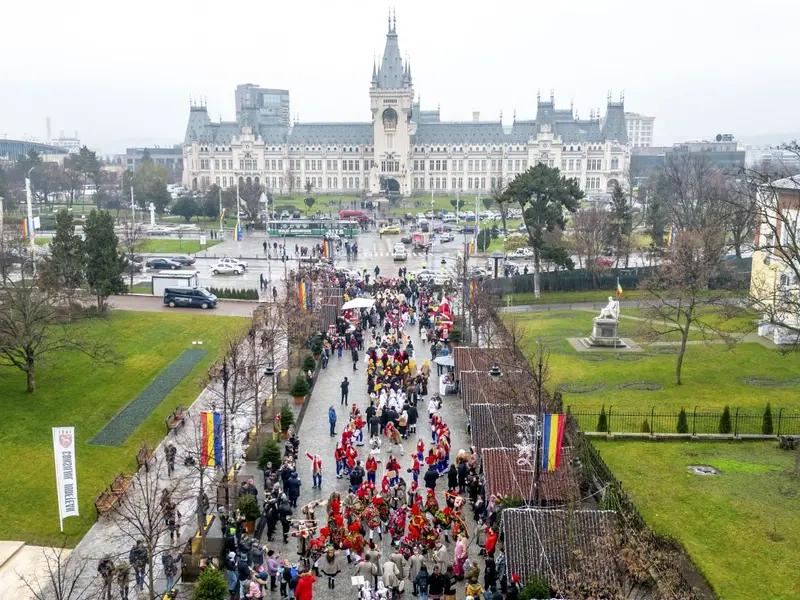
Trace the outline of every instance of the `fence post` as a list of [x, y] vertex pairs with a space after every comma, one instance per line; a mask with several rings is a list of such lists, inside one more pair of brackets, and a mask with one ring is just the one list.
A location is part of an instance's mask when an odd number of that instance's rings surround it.
[[608, 429], [607, 433], [611, 434], [612, 432], [612, 405], [609, 406], [608, 417], [608, 422], [607, 420]]
[[777, 427], [777, 436], [780, 436], [781, 432], [782, 411], [782, 407], [779, 411]]
[[655, 432], [654, 431], [654, 407], [651, 407], [650, 428], [650, 436], [653, 436]]
[[695, 437], [696, 435], [696, 422], [697, 410], [697, 406], [695, 406], [693, 412], [692, 436]]
[[734, 433], [734, 437], [738, 437], [738, 424], [739, 408], [737, 408], [736, 411], [735, 416]]

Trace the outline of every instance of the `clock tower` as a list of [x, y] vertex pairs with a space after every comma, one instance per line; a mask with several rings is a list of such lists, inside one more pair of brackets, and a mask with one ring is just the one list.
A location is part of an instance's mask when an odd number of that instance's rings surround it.
[[376, 193], [382, 190], [408, 195], [411, 191], [408, 163], [410, 152], [410, 134], [411, 118], [414, 93], [412, 84], [410, 64], [402, 60], [398, 43], [395, 18], [390, 15], [384, 52], [379, 69], [374, 63], [370, 91], [374, 147], [373, 164], [369, 174], [369, 182], [370, 192]]

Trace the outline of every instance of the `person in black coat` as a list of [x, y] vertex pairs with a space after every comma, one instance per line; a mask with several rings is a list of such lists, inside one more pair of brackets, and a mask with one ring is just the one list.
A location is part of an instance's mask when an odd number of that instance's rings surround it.
[[409, 434], [411, 435], [416, 434], [416, 426], [418, 419], [418, 411], [415, 404], [409, 404], [403, 407], [406, 411], [408, 416], [408, 420]]
[[468, 464], [466, 460], [462, 460], [458, 467], [457, 471], [458, 479], [458, 489], [459, 493], [465, 493], [466, 489], [467, 477], [469, 470]]
[[292, 472], [286, 483], [285, 488], [288, 499], [291, 507], [297, 507], [297, 500], [299, 497], [301, 482], [296, 472]]
[[457, 488], [458, 483], [458, 472], [454, 464], [451, 464], [448, 473], [448, 489], [452, 490]]
[[432, 490], [436, 490], [436, 482], [439, 476], [439, 474], [433, 467], [429, 467], [424, 476], [425, 487]]

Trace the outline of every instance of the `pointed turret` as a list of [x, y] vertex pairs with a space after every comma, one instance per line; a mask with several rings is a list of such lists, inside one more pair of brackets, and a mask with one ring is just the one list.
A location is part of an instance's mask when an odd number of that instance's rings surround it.
[[377, 69], [375, 58], [373, 58], [373, 65], [371, 82], [373, 86], [377, 86], [378, 82], [378, 78]]
[[377, 87], [384, 89], [400, 89], [411, 85], [405, 82], [404, 67], [402, 57], [400, 52], [396, 30], [396, 23], [390, 12], [389, 21], [389, 26], [386, 38], [386, 42], [380, 69], [377, 75]]

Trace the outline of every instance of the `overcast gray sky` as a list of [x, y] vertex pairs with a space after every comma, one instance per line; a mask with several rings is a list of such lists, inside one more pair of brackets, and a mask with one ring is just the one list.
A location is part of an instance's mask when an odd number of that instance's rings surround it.
[[[440, 104], [444, 120], [469, 120], [474, 109], [484, 118], [510, 120], [515, 108], [518, 119], [535, 116], [537, 88], [545, 97], [554, 89], [557, 104], [566, 107], [572, 97], [581, 117], [588, 117], [590, 108], [603, 108], [610, 89], [616, 99], [623, 88], [627, 110], [655, 116], [655, 143], [668, 143], [728, 132], [741, 136], [800, 131], [800, 72], [793, 29], [800, 20], [800, 3], [788, 0], [703, 0], [539, 1], [405, 0], [395, 3], [400, 49], [410, 56], [415, 89], [427, 109]], [[53, 133], [78, 131], [83, 142], [106, 153], [122, 151], [126, 146], [179, 143], [183, 138], [190, 96], [205, 96], [212, 119], [233, 119], [235, 85], [244, 82], [290, 89], [292, 109], [304, 121], [369, 121], [368, 93], [373, 55], [383, 53], [389, 3], [379, 0], [272, 2], [257, 1], [153, 0], [119, 3], [100, 0], [4, 2], [0, 47], [0, 137], [45, 136], [45, 118], [50, 115]]]

